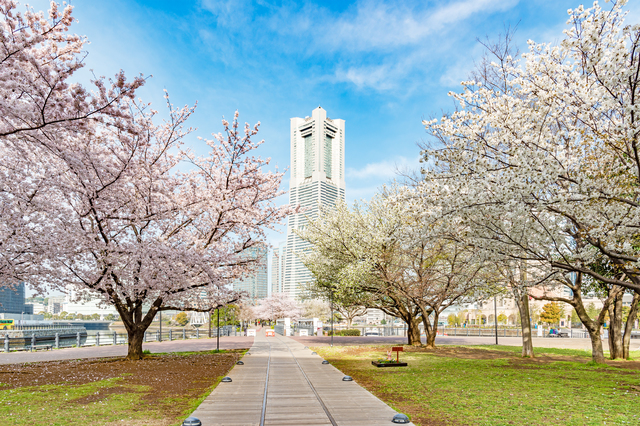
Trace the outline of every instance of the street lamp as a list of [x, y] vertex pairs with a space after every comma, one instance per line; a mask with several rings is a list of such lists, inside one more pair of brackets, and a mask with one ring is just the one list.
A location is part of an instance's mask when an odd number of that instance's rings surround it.
[[331, 323], [331, 342], [330, 346], [333, 347], [334, 330], [333, 319], [333, 286], [330, 291], [330, 307], [331, 315], [330, 319]]
[[494, 295], [494, 315], [495, 329], [495, 333], [496, 345], [498, 345], [498, 329], [497, 310], [497, 297], [498, 296]]

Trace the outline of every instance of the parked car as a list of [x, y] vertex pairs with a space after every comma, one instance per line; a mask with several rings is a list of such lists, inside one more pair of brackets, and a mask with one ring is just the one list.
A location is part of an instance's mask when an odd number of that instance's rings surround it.
[[365, 334], [365, 336], [379, 336], [379, 332], [377, 331], [366, 331]]

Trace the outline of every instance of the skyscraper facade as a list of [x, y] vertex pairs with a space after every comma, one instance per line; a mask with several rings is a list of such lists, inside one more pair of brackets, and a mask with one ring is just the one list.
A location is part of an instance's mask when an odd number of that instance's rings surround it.
[[290, 205], [295, 206], [300, 205], [305, 211], [289, 216], [288, 221], [286, 249], [284, 251], [284, 273], [282, 277], [282, 291], [294, 298], [299, 298], [304, 285], [312, 281], [312, 275], [297, 256], [309, 248], [309, 244], [298, 237], [293, 231], [304, 227], [309, 218], [317, 217], [321, 207], [334, 207], [339, 200], [345, 200], [345, 168], [344, 164], [345, 132], [345, 121], [340, 119], [330, 119], [323, 108], [317, 107], [309, 118], [291, 118], [290, 136], [291, 140], [291, 156]]
[[283, 293], [283, 288], [284, 266], [285, 258], [286, 242], [282, 242], [279, 246], [273, 250], [271, 262], [271, 293]]
[[33, 305], [25, 305], [25, 284], [22, 282], [10, 288], [7, 286], [0, 287], [0, 313], [28, 314], [32, 314]]
[[268, 297], [268, 253], [266, 245], [259, 244], [244, 250], [243, 255], [256, 259], [257, 263], [252, 273], [244, 278], [233, 283], [233, 291], [243, 291], [247, 292], [250, 300], [255, 303], [259, 299]]

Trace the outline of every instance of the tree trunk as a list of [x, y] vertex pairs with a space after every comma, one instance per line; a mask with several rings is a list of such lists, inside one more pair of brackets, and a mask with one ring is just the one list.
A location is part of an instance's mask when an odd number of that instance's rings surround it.
[[591, 341], [592, 347], [592, 361], [596, 363], [603, 364], [605, 363], [605, 360], [600, 332], [600, 329], [593, 330], [585, 324], [589, 333]]
[[619, 291], [608, 308], [610, 320], [608, 342], [609, 340], [610, 359], [619, 359], [623, 358], [622, 320], [622, 301], [624, 293], [623, 291]]
[[[592, 362], [603, 364], [605, 361], [600, 333], [600, 327], [602, 323], [598, 320], [592, 320], [587, 313], [582, 302], [581, 295], [574, 291], [574, 307], [578, 316], [588, 332], [591, 340], [592, 348]], [[602, 310], [598, 318], [603, 318], [604, 316]]]
[[426, 316], [423, 313], [422, 320], [423, 324], [425, 328], [426, 340], [426, 348], [431, 349], [435, 349], [435, 341], [437, 333], [437, 329], [438, 319], [439, 315], [437, 311], [433, 311], [434, 319], [433, 324], [430, 322], [428, 313]]
[[633, 300], [632, 300], [629, 314], [625, 325], [625, 329], [623, 339], [623, 359], [629, 359], [629, 348], [632, 329], [637, 317], [638, 309], [638, 305], [640, 302], [640, 292], [634, 292]]
[[133, 360], [139, 360], [144, 357], [143, 352], [142, 345], [144, 337], [145, 330], [137, 328], [131, 330], [127, 330], [128, 338], [128, 353], [126, 359]]
[[419, 325], [419, 321], [415, 318], [411, 318], [407, 323], [408, 328], [407, 333], [408, 345], [417, 346], [421, 346], [422, 344], [420, 334]]
[[513, 291], [519, 312], [521, 326], [523, 346], [522, 347], [522, 356], [533, 358], [534, 355], [532, 339], [529, 304], [529, 298], [527, 290], [520, 290], [516, 287], [513, 287]]
[[142, 314], [142, 301], [136, 301], [131, 309], [128, 309], [128, 306], [121, 303], [115, 303], [128, 335], [128, 353], [126, 359], [133, 360], [139, 360], [143, 358], [143, 352], [142, 345], [145, 332], [151, 324], [162, 303], [162, 299], [158, 298], [153, 303], [145, 315]]

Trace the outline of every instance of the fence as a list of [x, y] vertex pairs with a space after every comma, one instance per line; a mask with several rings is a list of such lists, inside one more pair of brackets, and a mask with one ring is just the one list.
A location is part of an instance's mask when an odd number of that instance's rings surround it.
[[[35, 335], [22, 337], [15, 337], [11, 338], [6, 335], [3, 340], [3, 348], [4, 352], [29, 350], [48, 349], [70, 347], [101, 346], [124, 344], [128, 344], [128, 335], [114, 332], [80, 332], [73, 334], [56, 333], [50, 336]], [[170, 329], [161, 333], [158, 331], [147, 331], [144, 335], [143, 342], [165, 341], [195, 339], [208, 337], [208, 329], [200, 330], [201, 329], [189, 330], [185, 329], [177, 330]], [[220, 336], [238, 336], [238, 329], [232, 326], [220, 327]], [[217, 337], [218, 328], [212, 328], [211, 333], [212, 337]]]

